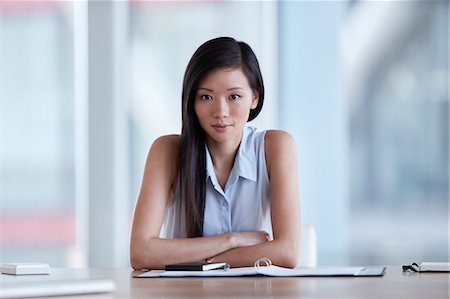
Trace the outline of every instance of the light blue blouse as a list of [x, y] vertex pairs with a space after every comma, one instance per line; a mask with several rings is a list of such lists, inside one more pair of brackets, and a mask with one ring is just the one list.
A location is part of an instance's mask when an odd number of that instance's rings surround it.
[[[206, 146], [206, 191], [203, 235], [208, 236], [230, 232], [265, 231], [272, 235], [270, 216], [270, 188], [266, 165], [264, 146], [264, 139], [266, 131], [259, 131], [255, 128], [246, 126], [243, 131], [241, 143], [231, 171], [224, 189], [219, 184], [215, 173], [211, 156]], [[168, 238], [186, 238], [184, 211], [179, 194], [179, 188], [177, 188], [174, 198], [167, 208], [161, 236]]]

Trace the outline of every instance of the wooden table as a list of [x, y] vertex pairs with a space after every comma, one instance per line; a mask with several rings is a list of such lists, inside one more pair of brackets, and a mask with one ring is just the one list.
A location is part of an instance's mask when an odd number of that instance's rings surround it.
[[446, 273], [403, 273], [400, 266], [389, 266], [384, 277], [329, 277], [313, 278], [297, 277], [281, 278], [261, 277], [205, 278], [131, 278], [131, 269], [52, 269], [51, 275], [45, 276], [14, 276], [0, 275], [0, 290], [2, 285], [11, 282], [41, 281], [92, 278], [113, 278], [117, 285], [117, 289], [114, 293], [93, 295], [65, 296], [60, 298], [257, 298], [261, 297], [276, 298], [417, 298], [425, 299], [442, 298], [449, 299], [449, 289], [450, 275]]

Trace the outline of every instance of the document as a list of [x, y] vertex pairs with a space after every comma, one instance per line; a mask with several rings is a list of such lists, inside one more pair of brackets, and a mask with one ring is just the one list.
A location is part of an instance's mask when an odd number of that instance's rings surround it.
[[385, 272], [385, 267], [330, 267], [302, 268], [290, 269], [272, 265], [268, 266], [254, 267], [231, 268], [227, 270], [222, 269], [205, 271], [175, 271], [153, 270], [148, 271], [132, 276], [138, 278], [167, 277], [225, 277], [248, 276], [254, 276], [259, 275], [277, 277], [316, 277], [339, 276], [351, 276], [355, 277], [360, 276], [383, 276]]
[[421, 272], [450, 272], [450, 263], [444, 262], [423, 262], [419, 265], [420, 271]]

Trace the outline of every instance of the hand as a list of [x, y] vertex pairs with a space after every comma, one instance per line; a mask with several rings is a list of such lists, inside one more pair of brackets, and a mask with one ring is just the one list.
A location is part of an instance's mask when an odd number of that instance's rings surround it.
[[263, 231], [254, 231], [252, 232], [236, 232], [232, 233], [235, 239], [237, 247], [241, 247], [257, 245], [263, 243], [267, 241], [269, 241], [269, 235], [267, 232]]

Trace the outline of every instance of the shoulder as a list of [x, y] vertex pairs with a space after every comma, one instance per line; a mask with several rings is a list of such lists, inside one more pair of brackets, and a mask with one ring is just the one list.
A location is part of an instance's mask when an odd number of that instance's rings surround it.
[[279, 130], [268, 130], [265, 135], [265, 139], [264, 141], [265, 145], [266, 153], [271, 152], [275, 152], [275, 153], [283, 149], [290, 148], [294, 148], [295, 150], [295, 141], [291, 134], [285, 131]]
[[168, 185], [172, 192], [174, 192], [178, 173], [178, 160], [180, 139], [179, 135], [166, 135], [157, 138], [153, 143], [148, 153], [145, 172], [149, 178], [156, 174], [159, 178], [158, 180], [165, 178], [167, 179]]
[[279, 130], [268, 130], [265, 135], [264, 145], [265, 149], [266, 163], [268, 170], [270, 173], [271, 166], [281, 160], [288, 163], [296, 161], [296, 145], [295, 140], [291, 134], [285, 131]]
[[180, 139], [179, 135], [166, 135], [157, 138], [153, 143], [148, 154], [148, 161], [152, 162], [152, 164], [156, 164], [160, 167], [163, 166], [172, 169], [176, 168], [178, 161], [179, 150], [180, 144]]
[[267, 130], [265, 136], [265, 141], [278, 142], [276, 141], [287, 142], [294, 142], [294, 139], [291, 134], [285, 131], [281, 130]]
[[180, 137], [181, 136], [173, 134], [175, 135], [166, 135], [158, 137], [153, 143], [151, 149], [157, 150], [168, 151], [179, 150], [180, 138]]

